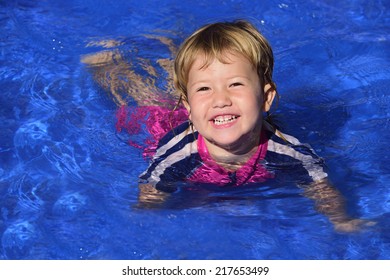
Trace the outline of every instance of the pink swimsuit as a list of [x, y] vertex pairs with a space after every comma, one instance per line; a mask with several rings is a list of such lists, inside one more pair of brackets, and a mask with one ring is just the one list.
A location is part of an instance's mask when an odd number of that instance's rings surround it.
[[204, 183], [210, 183], [220, 185], [228, 185], [226, 184], [240, 185], [253, 182], [262, 182], [269, 178], [273, 178], [272, 174], [267, 171], [261, 163], [265, 156], [267, 151], [267, 140], [264, 133], [262, 133], [261, 142], [255, 154], [242, 166], [234, 172], [228, 171], [216, 163], [211, 157], [208, 151], [202, 136], [198, 134], [198, 140], [197, 145], [199, 154], [203, 163], [188, 179], [190, 181]]

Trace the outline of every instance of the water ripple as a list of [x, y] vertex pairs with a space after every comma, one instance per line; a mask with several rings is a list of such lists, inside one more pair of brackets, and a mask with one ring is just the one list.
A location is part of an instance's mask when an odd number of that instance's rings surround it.
[[89, 201], [88, 197], [86, 195], [82, 194], [79, 192], [71, 192], [73, 193], [68, 193], [61, 196], [55, 203], [52, 209], [52, 210], [54, 214], [62, 217], [71, 218], [78, 214], [81, 211], [85, 208]]
[[5, 254], [7, 258], [12, 259], [20, 259], [28, 255], [29, 250], [33, 244], [33, 240], [37, 238], [39, 234], [38, 230], [35, 225], [28, 221], [18, 221], [8, 226], [8, 227], [3, 234], [1, 240], [3, 249]]
[[53, 166], [55, 166], [58, 171], [62, 174], [68, 174], [78, 178], [79, 179], [83, 179], [81, 169], [75, 159], [73, 148], [63, 143], [56, 143], [50, 146], [43, 146], [43, 154]]
[[27, 122], [21, 125], [15, 133], [14, 138], [14, 145], [16, 149], [19, 158], [25, 161], [28, 161], [38, 156], [43, 152], [41, 147], [42, 143], [50, 139], [47, 129], [48, 129], [48, 125], [44, 122], [40, 120], [33, 121]]
[[51, 88], [53, 88], [58, 87], [57, 83], [54, 81], [46, 85], [47, 84], [42, 84], [39, 80], [37, 75], [36, 75], [32, 78], [31, 83], [28, 87], [30, 91], [31, 102], [30, 105], [34, 110], [36, 110], [40, 108], [47, 112], [51, 114], [55, 111], [57, 110], [57, 101], [52, 97], [50, 92]]

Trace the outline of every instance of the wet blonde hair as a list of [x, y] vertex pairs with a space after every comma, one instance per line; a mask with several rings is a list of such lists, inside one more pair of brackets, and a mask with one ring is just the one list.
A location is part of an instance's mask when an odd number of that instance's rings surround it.
[[274, 60], [272, 48], [264, 36], [249, 22], [242, 20], [231, 22], [221, 22], [205, 25], [196, 31], [184, 41], [179, 50], [174, 63], [174, 84], [180, 95], [180, 100], [188, 101], [187, 90], [188, 74], [195, 60], [199, 54], [204, 55], [205, 59], [205, 63], [202, 68], [210, 65], [215, 58], [224, 63], [228, 63], [224, 57], [227, 52], [240, 54], [247, 58], [256, 70], [263, 86], [270, 83], [272, 89], [276, 91], [276, 86], [272, 79]]

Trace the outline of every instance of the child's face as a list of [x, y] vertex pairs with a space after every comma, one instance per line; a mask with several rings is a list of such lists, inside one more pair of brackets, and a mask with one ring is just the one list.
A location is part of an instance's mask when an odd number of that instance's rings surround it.
[[188, 101], [185, 105], [189, 112], [189, 117], [195, 127], [204, 138], [209, 151], [212, 155], [226, 151], [237, 154], [248, 152], [258, 145], [260, 135], [263, 110], [269, 110], [273, 97], [264, 103], [264, 90], [261, 85], [260, 80], [255, 69], [248, 60], [241, 55], [237, 55], [230, 53], [226, 53], [226, 61], [229, 63], [222, 63], [216, 59], [206, 68], [201, 68], [204, 64], [204, 56], [199, 55], [190, 69], [188, 76], [187, 93], [188, 91]]

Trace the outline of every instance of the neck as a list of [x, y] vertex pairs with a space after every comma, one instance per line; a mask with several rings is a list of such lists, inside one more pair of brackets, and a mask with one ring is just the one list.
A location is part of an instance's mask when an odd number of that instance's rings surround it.
[[235, 171], [239, 169], [241, 167], [255, 154], [258, 147], [257, 146], [252, 149], [252, 150], [245, 154], [235, 155], [234, 154], [228, 155], [211, 155], [211, 156], [215, 161], [218, 165], [222, 166], [225, 169], [229, 171]]
[[221, 147], [207, 141], [205, 141], [206, 146], [210, 155], [216, 163], [224, 168], [229, 171], [234, 171], [238, 169], [246, 163], [256, 152], [260, 143], [258, 135], [256, 137], [252, 137], [251, 141], [246, 140], [246, 142], [238, 141], [247, 145], [240, 145], [225, 147]]

